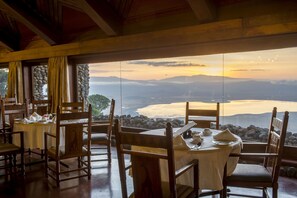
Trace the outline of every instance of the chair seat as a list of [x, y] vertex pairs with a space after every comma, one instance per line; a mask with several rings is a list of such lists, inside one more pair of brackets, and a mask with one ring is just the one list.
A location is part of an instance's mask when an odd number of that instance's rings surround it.
[[2, 154], [14, 152], [21, 150], [19, 149], [21, 148], [15, 145], [11, 144], [0, 143], [0, 153]]
[[261, 165], [249, 164], [237, 164], [235, 171], [231, 174], [233, 175], [227, 177], [227, 181], [230, 182], [249, 182], [247, 181], [256, 182], [272, 182], [272, 176], [269, 172], [265, 167]]
[[[91, 134], [91, 142], [96, 142], [107, 141], [108, 139], [107, 134], [105, 133], [95, 133]], [[83, 140], [84, 143], [87, 142], [87, 135], [84, 135]]]

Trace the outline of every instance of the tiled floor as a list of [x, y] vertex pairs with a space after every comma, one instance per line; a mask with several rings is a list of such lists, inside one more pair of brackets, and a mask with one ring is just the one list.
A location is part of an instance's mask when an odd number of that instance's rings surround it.
[[[40, 198], [38, 197], [45, 198], [49, 197], [54, 198], [63, 198], [90, 197], [99, 198], [112, 197], [116, 198], [121, 197], [121, 191], [120, 180], [118, 172], [118, 166], [115, 153], [113, 154], [113, 159], [110, 167], [108, 167], [106, 162], [97, 162], [93, 164], [92, 175], [91, 180], [87, 180], [87, 178], [76, 179], [61, 183], [60, 188], [55, 187], [54, 183], [44, 177], [43, 166], [41, 163], [30, 167], [26, 167], [26, 176], [25, 180], [19, 180], [15, 182], [4, 183], [4, 177], [0, 177], [0, 197], [3, 198], [9, 197], [14, 198], [20, 198], [24, 197], [29, 198], [33, 197]], [[282, 198], [290, 198], [297, 197], [297, 180], [288, 178], [280, 178], [279, 197]], [[128, 177], [129, 192], [132, 192], [132, 181], [130, 177]], [[249, 194], [254, 194], [254, 191], [248, 190], [244, 190]], [[232, 190], [236, 191], [239, 189], [232, 189]], [[258, 191], [256, 191], [260, 195], [262, 194]], [[113, 148], [113, 153], [116, 151]]]

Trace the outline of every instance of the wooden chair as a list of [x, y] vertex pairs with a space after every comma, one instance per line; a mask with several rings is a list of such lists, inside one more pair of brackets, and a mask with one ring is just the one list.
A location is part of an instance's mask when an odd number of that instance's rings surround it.
[[17, 104], [17, 100], [16, 97], [10, 97], [12, 98], [4, 97], [6, 98], [2, 98], [2, 101], [3, 99], [6, 105], [10, 105]]
[[189, 102], [186, 102], [186, 109], [185, 124], [188, 124], [189, 121], [194, 121], [197, 123], [196, 127], [203, 128], [211, 128], [211, 124], [216, 122], [215, 129], [219, 129], [219, 119], [220, 107], [219, 103], [216, 103], [216, 109], [211, 110], [197, 109], [191, 109], [189, 106]]
[[30, 102], [32, 102], [32, 112], [35, 112], [40, 115], [49, 114], [51, 113], [51, 106], [52, 102], [51, 97], [49, 99], [45, 100], [34, 100], [34, 99]]
[[[118, 157], [119, 168], [123, 198], [127, 198], [126, 175], [125, 169], [124, 154], [131, 154], [132, 171], [133, 177], [134, 191], [133, 195], [135, 198], [158, 197], [191, 197], [198, 196], [198, 160], [194, 160], [178, 170], [175, 170], [175, 163], [173, 145], [173, 137], [171, 124], [167, 122], [166, 135], [162, 136], [151, 135], [139, 133], [124, 132], [122, 131], [118, 120], [116, 118], [115, 123], [115, 128], [116, 142]], [[194, 168], [193, 180], [194, 178], [194, 188], [188, 186], [176, 184], [176, 178], [191, 168]], [[159, 163], [159, 159], [167, 160], [168, 168], [169, 182], [162, 182], [161, 177]], [[126, 149], [127, 146], [139, 146], [150, 147], [150, 149], [164, 149], [165, 154], [161, 154], [153, 152], [146, 152]]]
[[13, 126], [14, 120], [18, 118], [21, 119], [22, 119], [28, 116], [28, 103], [26, 99], [24, 104], [13, 104], [6, 105], [5, 100], [2, 99], [1, 101], [1, 105], [2, 131], [5, 132], [12, 132], [13, 130]]
[[[6, 180], [7, 182], [9, 175], [11, 179], [12, 177], [17, 175], [18, 173], [18, 169], [17, 171], [18, 166], [17, 161], [17, 154], [20, 154], [20, 162], [19, 166], [21, 171], [21, 175], [24, 176], [25, 172], [24, 163], [24, 136], [22, 131], [18, 132], [4, 132], [0, 134], [1, 138], [0, 147], [0, 156], [3, 157], [4, 164], [1, 168], [5, 169], [5, 182]], [[15, 135], [20, 135], [20, 146], [15, 146], [17, 145], [12, 144], [12, 136]]]
[[[83, 177], [87, 176], [89, 180], [91, 176], [90, 156], [91, 152], [90, 150], [91, 138], [91, 128], [92, 110], [90, 104], [88, 112], [61, 113], [59, 105], [57, 108], [56, 130], [56, 134], [51, 134], [47, 132], [44, 134], [46, 167], [46, 172], [45, 170], [46, 177], [50, 176], [52, 178], [56, 181], [56, 185], [59, 186], [61, 181]], [[60, 165], [61, 161], [66, 159], [75, 158], [76, 156], [78, 159], [78, 163], [77, 168], [70, 166], [68, 170], [62, 171]], [[87, 144], [83, 144], [83, 133], [86, 133], [88, 137]], [[55, 160], [55, 168], [49, 166], [49, 159]], [[50, 140], [55, 139], [55, 145], [51, 147], [48, 147], [48, 141], [52, 141]], [[65, 178], [65, 174], [68, 174], [72, 172], [77, 172], [78, 174], [69, 176]], [[62, 133], [64, 133], [65, 140], [63, 143], [60, 138]], [[88, 158], [84, 161], [84, 157]], [[60, 177], [64, 175], [64, 178]]]
[[[278, 190], [278, 180], [282, 157], [283, 150], [289, 117], [289, 113], [286, 111], [284, 114], [283, 120], [276, 118], [277, 111], [276, 107], [274, 107], [270, 124], [270, 128], [268, 134], [268, 140], [265, 153], [251, 153], [231, 154], [232, 157], [237, 157], [246, 156], [255, 158], [258, 157], [263, 157], [264, 159], [263, 164], [238, 164], [235, 170], [231, 176], [226, 176], [226, 166], [225, 169], [224, 186], [223, 193], [223, 197], [227, 196], [227, 186], [232, 186], [250, 188], [255, 188], [262, 189], [262, 197], [268, 197], [267, 187], [272, 187], [273, 198], [276, 198]], [[235, 195], [233, 194], [228, 192], [228, 195]], [[248, 198], [250, 195], [247, 195]]]
[[61, 109], [60, 109], [62, 113], [68, 113], [79, 112], [83, 112], [84, 110], [84, 106], [85, 102], [84, 99], [80, 102], [63, 102], [61, 105]]
[[[96, 156], [107, 155], [107, 158], [93, 159], [92, 158], [92, 162], [99, 161], [106, 161], [106, 159], [110, 165], [111, 161], [111, 142], [112, 130], [114, 118], [115, 101], [116, 100], [112, 99], [110, 105], [110, 110], [109, 114], [108, 119], [109, 120], [105, 121], [92, 122], [91, 132], [91, 143], [92, 145], [96, 146], [91, 148], [92, 151], [92, 156]], [[93, 152], [95, 150], [103, 150], [104, 148], [105, 152]], [[103, 148], [102, 147], [97, 147], [96, 145], [103, 146]]]

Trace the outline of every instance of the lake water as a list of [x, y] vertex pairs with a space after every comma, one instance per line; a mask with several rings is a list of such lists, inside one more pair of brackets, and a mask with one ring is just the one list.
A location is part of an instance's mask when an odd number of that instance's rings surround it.
[[[222, 117], [220, 123], [223, 124], [231, 123], [232, 124], [241, 126], [246, 127], [252, 124], [256, 126], [263, 127], [268, 127], [269, 122], [271, 114], [273, 107], [277, 107], [278, 112], [289, 111], [290, 114], [288, 130], [293, 132], [297, 132], [297, 102], [286, 101], [264, 100], [235, 100], [225, 103], [220, 103], [220, 114]], [[178, 103], [162, 104], [150, 105], [143, 108], [138, 109], [137, 111], [139, 114], [147, 116], [151, 118], [184, 118], [185, 112], [186, 102], [180, 102]], [[216, 103], [194, 102], [190, 102], [190, 108], [209, 109], [216, 109]]]

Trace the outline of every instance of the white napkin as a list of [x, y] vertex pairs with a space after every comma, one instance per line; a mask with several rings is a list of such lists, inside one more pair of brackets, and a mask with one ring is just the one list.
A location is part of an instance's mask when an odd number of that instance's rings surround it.
[[29, 120], [35, 122], [33, 121], [38, 121], [42, 120], [42, 116], [41, 116], [35, 112], [34, 111], [30, 117], [29, 115]]
[[213, 136], [213, 139], [219, 141], [236, 141], [237, 139], [237, 138], [227, 127], [227, 129]]
[[173, 145], [174, 149], [178, 149], [182, 150], [187, 149], [189, 148], [184, 139], [181, 135], [177, 135], [179, 136], [174, 137], [173, 141]]
[[24, 118], [23, 121], [24, 124], [29, 124], [33, 122], [33, 121], [30, 120], [26, 118]]

